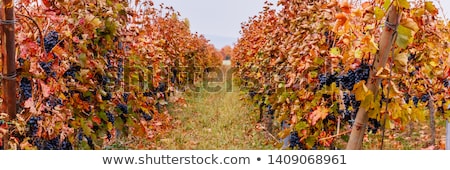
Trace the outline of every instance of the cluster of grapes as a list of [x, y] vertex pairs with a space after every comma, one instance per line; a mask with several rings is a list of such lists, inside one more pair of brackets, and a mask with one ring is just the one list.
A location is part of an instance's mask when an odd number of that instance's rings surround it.
[[376, 119], [369, 118], [369, 125], [367, 130], [373, 134], [377, 133], [378, 129], [381, 127], [381, 123]]
[[147, 113], [142, 110], [139, 110], [139, 111], [142, 115], [145, 120], [147, 121], [151, 121], [153, 119], [152, 114]]
[[32, 90], [31, 81], [27, 78], [22, 78], [20, 82], [20, 83], [19, 87], [20, 85], [21, 94], [23, 95], [23, 99], [26, 100], [32, 97]]
[[44, 41], [44, 47], [47, 53], [49, 52], [58, 44], [59, 38], [58, 32], [54, 31], [51, 31], [45, 36]]
[[75, 78], [76, 78], [76, 73], [80, 71], [81, 69], [81, 67], [79, 66], [74, 66], [72, 65], [63, 75], [64, 78], [68, 78], [70, 77], [76, 80], [77, 81]]
[[267, 111], [268, 115], [272, 115], [272, 117], [275, 113], [275, 110], [271, 107], [273, 106], [269, 104], [268, 106], [267, 104]]
[[[423, 95], [419, 98], [420, 97], [414, 96], [412, 98], [413, 103], [417, 108], [419, 101], [420, 103], [420, 101], [425, 103], [425, 102], [429, 101], [429, 100], [431, 96], [429, 94], [425, 94]], [[409, 94], [406, 94], [404, 100], [406, 103], [410, 103], [409, 102], [411, 98]]]
[[78, 141], [80, 142], [84, 140], [85, 138], [88, 144], [91, 149], [95, 149], [92, 139], [92, 138], [85, 135], [84, 134], [83, 129], [80, 128], [78, 131], [77, 136]]
[[448, 79], [444, 79], [443, 82], [444, 87], [447, 88], [450, 86], [450, 80]]
[[112, 99], [112, 95], [111, 92], [106, 92], [106, 94], [104, 97], [102, 94], [102, 100], [106, 100], [107, 101]]
[[251, 90], [250, 92], [249, 90], [249, 95], [252, 100], [254, 97], [254, 95], [255, 97], [257, 93], [256, 92]]
[[48, 77], [54, 77], [55, 79], [56, 75], [56, 74], [53, 70], [52, 72], [52, 67], [51, 69], [53, 62], [49, 61], [51, 62], [39, 62], [40, 67], [43, 69]]
[[[356, 101], [356, 98], [354, 94], [350, 94], [346, 92], [344, 92], [343, 98], [343, 102], [345, 106], [345, 110], [342, 110], [338, 111], [343, 115], [344, 120], [348, 120], [351, 124], [355, 118], [358, 111], [361, 103], [360, 101]], [[352, 107], [352, 109], [350, 112], [350, 107]]]
[[28, 130], [27, 132], [27, 136], [35, 136], [37, 134], [39, 126], [38, 124], [38, 120], [39, 121], [43, 119], [40, 117], [32, 117], [28, 120], [27, 125]]
[[122, 80], [124, 72], [124, 70], [123, 59], [119, 59], [118, 61], [118, 65], [117, 78], [116, 83], [118, 83], [118, 81]]
[[130, 93], [123, 93], [123, 98], [125, 103], [128, 103], [128, 100]]
[[95, 76], [97, 80], [99, 85], [105, 86], [110, 83], [110, 78], [108, 76], [100, 75], [101, 74], [96, 74], [96, 76]]
[[59, 137], [56, 137], [50, 140], [46, 140], [41, 138], [35, 138], [33, 142], [34, 146], [36, 146], [38, 150], [73, 150], [73, 147], [69, 140], [66, 137], [65, 139], [61, 141]]
[[319, 75], [319, 78], [320, 88], [326, 85], [328, 86], [335, 82], [337, 86], [343, 85], [342, 86], [343, 88], [349, 90], [353, 90], [354, 85], [359, 82], [363, 80], [367, 81], [369, 77], [370, 71], [370, 66], [366, 64], [362, 64], [360, 67], [355, 70], [350, 70], [347, 74], [343, 75], [331, 74], [325, 74]]
[[111, 114], [111, 112], [107, 111], [106, 114], [108, 121], [112, 123], [113, 125], [115, 121], [114, 115]]
[[300, 141], [300, 136], [299, 138], [298, 133], [297, 131], [293, 131], [290, 133], [289, 140], [289, 147], [292, 149], [297, 149], [301, 150], [305, 148], [303, 144]]
[[48, 107], [53, 109], [57, 106], [63, 106], [63, 101], [61, 99], [53, 97], [49, 97], [51, 98], [46, 99], [46, 103]]
[[178, 82], [178, 70], [176, 68], [172, 68], [172, 75], [170, 79], [171, 79], [171, 83], [176, 84], [174, 83]]
[[127, 105], [121, 103], [117, 105], [117, 107], [122, 113], [127, 114], [128, 114], [128, 109]]
[[356, 71], [351, 70], [345, 75], [340, 78], [340, 82], [344, 88], [349, 90], [353, 90], [353, 86], [357, 83], [363, 80], [367, 81], [369, 77], [370, 72], [370, 68], [369, 65], [363, 64], [360, 67], [355, 70]]

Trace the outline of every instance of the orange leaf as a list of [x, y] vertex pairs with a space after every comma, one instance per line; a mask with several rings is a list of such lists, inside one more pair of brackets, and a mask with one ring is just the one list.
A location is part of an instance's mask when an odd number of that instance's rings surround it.
[[45, 84], [45, 83], [44, 81], [40, 81], [40, 83], [42, 91], [43, 96], [47, 98], [48, 97], [50, 96], [51, 90], [49, 86]]
[[99, 117], [95, 116], [92, 118], [92, 121], [98, 124], [101, 124], [101, 119]]
[[340, 4], [340, 8], [341, 8], [343, 12], [348, 13], [350, 13], [351, 5], [347, 2], [349, 1], [345, 0]]
[[29, 99], [25, 101], [24, 106], [24, 108], [30, 108], [34, 107], [34, 102], [32, 98], [29, 98]]
[[329, 112], [330, 111], [326, 108], [321, 106], [319, 106], [316, 110], [312, 112], [310, 116], [310, 120], [312, 125], [315, 125], [319, 119], [325, 119], [327, 116]]

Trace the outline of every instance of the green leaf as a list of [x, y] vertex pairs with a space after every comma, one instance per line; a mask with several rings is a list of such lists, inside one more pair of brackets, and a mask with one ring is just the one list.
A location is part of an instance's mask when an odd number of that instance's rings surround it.
[[295, 130], [297, 131], [300, 131], [308, 128], [308, 124], [304, 121], [300, 121], [302, 122], [298, 122], [295, 126]]
[[81, 66], [82, 67], [86, 67], [87, 61], [87, 57], [85, 53], [81, 53], [79, 56], [79, 62]]
[[413, 39], [412, 30], [401, 25], [399, 25], [399, 27], [397, 29], [397, 33], [398, 33], [396, 41], [397, 45], [402, 48], [406, 48], [411, 42], [412, 44]]
[[381, 20], [385, 15], [385, 12], [379, 7], [375, 7], [374, 10], [375, 15], [377, 20]]
[[385, 0], [383, 6], [383, 7], [386, 11], [389, 7], [391, 3], [391, 0]]
[[314, 63], [318, 65], [322, 65], [324, 63], [324, 59], [319, 57], [315, 57], [314, 59]]
[[425, 9], [429, 12], [433, 14], [437, 14], [438, 12], [437, 8], [434, 6], [433, 2], [429, 1], [427, 2], [425, 2]]
[[335, 55], [336, 55], [336, 56], [341, 54], [341, 52], [340, 48], [336, 47], [334, 47], [330, 49], [330, 54]]
[[98, 113], [98, 115], [102, 120], [107, 121], [108, 121], [108, 119], [105, 112], [103, 111], [102, 111]]

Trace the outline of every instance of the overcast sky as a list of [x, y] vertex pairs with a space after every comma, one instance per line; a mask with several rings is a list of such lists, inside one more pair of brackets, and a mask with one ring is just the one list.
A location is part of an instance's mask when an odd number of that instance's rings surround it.
[[[239, 37], [239, 32], [241, 28], [241, 23], [247, 21], [249, 17], [256, 15], [261, 11], [265, 0], [152, 0], [157, 5], [163, 3], [169, 6], [173, 6], [176, 10], [180, 12], [183, 18], [185, 17], [189, 19], [192, 32], [197, 32], [204, 35], [219, 49], [226, 45], [233, 45]], [[445, 10], [447, 18], [449, 18], [448, 14], [450, 14], [450, 0], [441, 0], [441, 3]], [[277, 0], [268, 0], [276, 4]]]

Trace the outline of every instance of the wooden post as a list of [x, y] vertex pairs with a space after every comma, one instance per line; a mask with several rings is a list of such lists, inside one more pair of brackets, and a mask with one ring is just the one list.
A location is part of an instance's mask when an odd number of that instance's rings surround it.
[[[375, 98], [378, 93], [380, 87], [381, 79], [375, 76], [377, 71], [381, 68], [385, 67], [394, 42], [395, 42], [394, 30], [387, 26], [385, 26], [381, 35], [379, 45], [379, 51], [377, 57], [371, 70], [369, 78], [366, 84], [368, 88], [374, 95]], [[365, 132], [369, 117], [366, 108], [359, 108], [355, 121], [353, 125], [349, 141], [347, 145], [347, 150], [353, 150], [362, 149], [362, 144]], [[387, 21], [394, 25], [398, 25], [400, 20], [400, 14], [396, 6], [391, 6], [388, 13]]]
[[[14, 0], [3, 0], [1, 5], [0, 17], [2, 21], [1, 23], [2, 51], [3, 68], [2, 73], [3, 77], [2, 81], [3, 95], [3, 105], [2, 110], [6, 112], [9, 116], [6, 121], [8, 122], [16, 117], [16, 79], [15, 81], [16, 74], [15, 51], [15, 29], [14, 4]], [[8, 141], [9, 135], [5, 135], [3, 141], [5, 141], [4, 146], [5, 149], [9, 149], [6, 141]]]

